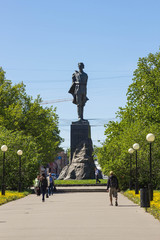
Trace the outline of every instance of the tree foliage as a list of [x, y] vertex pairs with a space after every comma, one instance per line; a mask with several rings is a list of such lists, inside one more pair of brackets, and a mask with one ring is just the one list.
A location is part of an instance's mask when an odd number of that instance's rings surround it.
[[[17, 172], [17, 159], [16, 152], [19, 148], [23, 150], [22, 160], [23, 160], [22, 168], [23, 166], [24, 185], [29, 186], [34, 178], [40, 164], [45, 164], [54, 160], [57, 153], [59, 151], [62, 140], [58, 126], [58, 116], [56, 113], [56, 109], [51, 108], [44, 108], [40, 105], [42, 101], [39, 95], [33, 102], [32, 97], [27, 95], [25, 90], [25, 86], [23, 82], [13, 85], [11, 81], [5, 79], [5, 73], [1, 67], [0, 70], [0, 129], [1, 127], [0, 139], [1, 145], [8, 144], [7, 158], [7, 162], [6, 166], [7, 172], [8, 186], [16, 187], [14, 183], [15, 179], [12, 172]], [[8, 176], [12, 175], [11, 177]]]
[[[160, 65], [160, 52], [154, 54], [150, 54], [146, 57], [139, 59], [136, 70], [134, 71], [132, 84], [129, 87], [127, 93], [127, 102], [125, 107], [120, 107], [118, 112], [116, 114], [118, 121], [110, 121], [105, 127], [105, 131], [106, 139], [101, 148], [97, 148], [96, 150], [101, 167], [106, 174], [112, 169], [118, 177], [121, 185], [123, 188], [127, 188], [129, 184], [130, 172], [129, 163], [130, 165], [130, 157], [128, 150], [136, 142], [140, 144], [140, 150], [138, 150], [138, 179], [141, 186], [146, 185], [149, 181], [149, 144], [146, 140], [146, 135], [151, 132], [156, 135], [156, 140], [152, 145], [153, 183], [156, 188], [160, 188], [160, 135]], [[135, 153], [132, 154], [132, 179], [135, 183]]]

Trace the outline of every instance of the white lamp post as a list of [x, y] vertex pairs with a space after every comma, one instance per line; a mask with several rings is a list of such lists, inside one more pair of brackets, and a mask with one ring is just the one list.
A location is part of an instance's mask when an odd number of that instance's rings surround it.
[[1, 150], [3, 153], [3, 168], [2, 183], [2, 195], [5, 195], [5, 153], [8, 149], [9, 148], [5, 145], [3, 145], [1, 146]]
[[133, 144], [133, 148], [134, 150], [138, 150], [140, 147], [138, 143], [134, 143], [136, 144]]
[[132, 187], [132, 172], [131, 174], [132, 169], [132, 165], [131, 161], [132, 155], [134, 151], [134, 149], [133, 148], [129, 148], [128, 153], [129, 151], [130, 157], [130, 179], [129, 188], [131, 191]]
[[153, 194], [152, 179], [152, 160], [151, 149], [151, 145], [152, 143], [155, 139], [155, 135], [151, 133], [149, 133], [148, 135], [147, 133], [146, 139], [150, 144], [150, 183], [148, 184], [149, 192], [149, 196], [151, 202], [153, 199]]
[[136, 177], [135, 190], [135, 194], [138, 194], [139, 193], [138, 184], [138, 175], [137, 162], [137, 151], [140, 147], [138, 143], [134, 143], [136, 144], [133, 144], [133, 148], [136, 152]]
[[21, 157], [23, 153], [23, 151], [22, 150], [18, 150], [17, 153], [19, 157], [19, 186], [18, 189], [20, 193], [21, 191]]
[[147, 133], [146, 140], [151, 143], [155, 140], [155, 135], [151, 133], [149, 133], [148, 135]]

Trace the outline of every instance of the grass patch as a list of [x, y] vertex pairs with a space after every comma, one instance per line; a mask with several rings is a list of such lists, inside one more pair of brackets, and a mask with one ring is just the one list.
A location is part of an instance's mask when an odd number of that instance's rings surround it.
[[[151, 213], [154, 217], [160, 221], [160, 191], [156, 190], [153, 193], [153, 201], [150, 202], [150, 208], [147, 208], [147, 212]], [[140, 194], [136, 194], [135, 196], [135, 191], [133, 190], [128, 190], [122, 194], [125, 194], [123, 195], [127, 197], [135, 203], [139, 205], [140, 205]]]
[[[96, 180], [94, 179], [87, 179], [83, 180], [55, 180], [55, 184], [58, 185], [94, 185], [96, 184]], [[107, 180], [105, 179], [100, 179], [102, 185], [103, 184], [107, 184]], [[97, 185], [99, 185], [98, 183]]]
[[4, 204], [8, 202], [22, 198], [28, 195], [30, 193], [28, 192], [20, 192], [22, 193], [15, 191], [7, 191], [6, 190], [5, 195], [2, 195], [0, 191], [0, 205]]

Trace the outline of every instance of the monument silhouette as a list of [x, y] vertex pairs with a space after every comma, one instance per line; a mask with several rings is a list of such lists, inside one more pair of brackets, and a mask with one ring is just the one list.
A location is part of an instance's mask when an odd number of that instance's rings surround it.
[[93, 149], [91, 135], [91, 128], [88, 120], [83, 119], [84, 111], [84, 107], [86, 103], [89, 99], [87, 97], [87, 87], [88, 75], [83, 71], [84, 67], [84, 63], [78, 63], [79, 71], [75, 71], [72, 75], [72, 84], [68, 92], [73, 95], [73, 103], [77, 105], [78, 121], [72, 122], [70, 132], [70, 164], [64, 167], [61, 172], [59, 178], [60, 179], [94, 179], [95, 177], [94, 171], [95, 167], [93, 157]]

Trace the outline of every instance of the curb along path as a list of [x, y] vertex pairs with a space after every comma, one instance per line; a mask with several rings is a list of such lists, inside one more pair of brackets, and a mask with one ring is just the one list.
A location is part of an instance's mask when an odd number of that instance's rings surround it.
[[106, 185], [98, 185], [98, 184], [95, 186], [72, 186], [74, 185], [70, 186], [69, 185], [67, 186], [60, 186], [60, 185], [56, 187], [57, 189], [57, 193], [70, 192], [106, 192], [106, 187], [107, 189]]
[[160, 224], [158, 220], [154, 219], [151, 215], [147, 213], [137, 205], [132, 202], [119, 193], [119, 207], [109, 206], [109, 198], [108, 193], [102, 192], [65, 192], [63, 193], [55, 194], [47, 199], [45, 202], [41, 202], [41, 196], [39, 197], [33, 194], [19, 200], [11, 202], [0, 207], [0, 239], [5, 240], [40, 240], [44, 239], [51, 240], [106, 240], [106, 239], [113, 240], [160, 240]]

